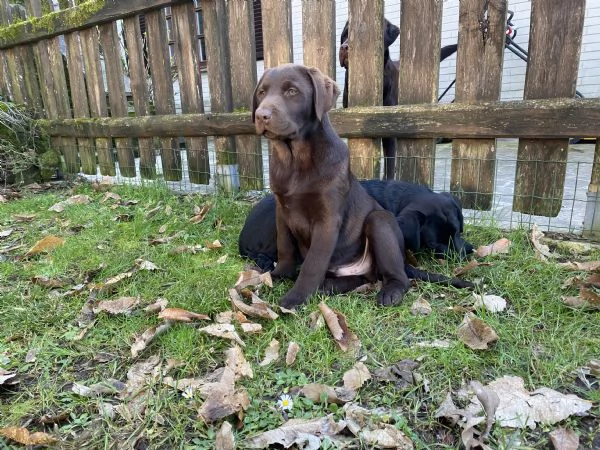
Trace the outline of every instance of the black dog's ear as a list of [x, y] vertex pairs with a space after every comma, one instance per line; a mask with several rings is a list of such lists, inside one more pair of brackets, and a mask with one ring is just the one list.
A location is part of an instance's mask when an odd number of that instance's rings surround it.
[[348, 32], [349, 21], [346, 21], [345, 25], [342, 31], [340, 38], [340, 45], [342, 45], [347, 41], [349, 36], [348, 37], [349, 30]]
[[308, 69], [308, 74], [312, 80], [314, 95], [313, 93], [313, 98], [316, 114], [319, 121], [321, 121], [323, 116], [331, 109], [333, 108], [340, 93], [339, 87], [337, 85], [334, 80], [324, 74], [317, 68], [312, 67]]
[[386, 19], [383, 20], [385, 21], [384, 28], [384, 47], [387, 48], [392, 44], [393, 44], [398, 37], [400, 33], [400, 28], [390, 22]]
[[260, 103], [257, 98], [257, 93], [260, 86], [265, 75], [268, 71], [270, 69], [266, 69], [257, 84], [253, 93], [252, 102], [252, 120], [253, 124], [255, 121], [255, 112], [258, 107], [259, 103]]

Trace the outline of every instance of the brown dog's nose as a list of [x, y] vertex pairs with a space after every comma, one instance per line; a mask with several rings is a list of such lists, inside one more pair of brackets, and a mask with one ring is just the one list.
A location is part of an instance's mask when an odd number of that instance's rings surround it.
[[258, 108], [255, 113], [255, 116], [264, 122], [268, 122], [271, 118], [272, 116], [272, 112], [270, 109], [266, 108]]

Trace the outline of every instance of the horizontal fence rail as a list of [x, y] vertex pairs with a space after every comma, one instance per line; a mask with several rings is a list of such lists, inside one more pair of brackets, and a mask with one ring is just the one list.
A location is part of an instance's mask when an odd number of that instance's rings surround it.
[[[483, 102], [474, 104], [463, 103], [407, 105], [388, 107], [360, 107], [332, 110], [329, 115], [333, 125], [339, 135], [346, 138], [365, 137], [431, 138], [435, 137], [462, 138], [474, 137], [503, 138], [523, 137], [532, 138], [593, 137], [598, 136], [600, 124], [600, 99], [543, 99], [539, 100]], [[96, 118], [38, 121], [51, 136], [81, 137], [224, 136], [254, 134], [255, 130], [249, 112], [241, 113], [196, 114], [111, 118]]]

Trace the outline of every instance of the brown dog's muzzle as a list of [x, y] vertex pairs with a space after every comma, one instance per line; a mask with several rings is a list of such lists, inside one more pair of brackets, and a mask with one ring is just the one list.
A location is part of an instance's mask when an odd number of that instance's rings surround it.
[[255, 112], [255, 128], [257, 134], [261, 135], [267, 130], [269, 125], [272, 118], [272, 110], [268, 108], [263, 107], [259, 107]]

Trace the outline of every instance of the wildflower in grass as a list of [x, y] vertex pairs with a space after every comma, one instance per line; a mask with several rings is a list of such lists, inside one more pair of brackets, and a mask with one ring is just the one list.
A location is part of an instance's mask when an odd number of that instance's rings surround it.
[[287, 394], [284, 394], [278, 399], [277, 404], [278, 408], [284, 411], [288, 411], [292, 410], [293, 406], [293, 400], [291, 396]]
[[193, 398], [193, 393], [194, 395], [193, 389], [191, 386], [187, 386], [182, 392], [182, 396], [187, 399], [189, 399]]

